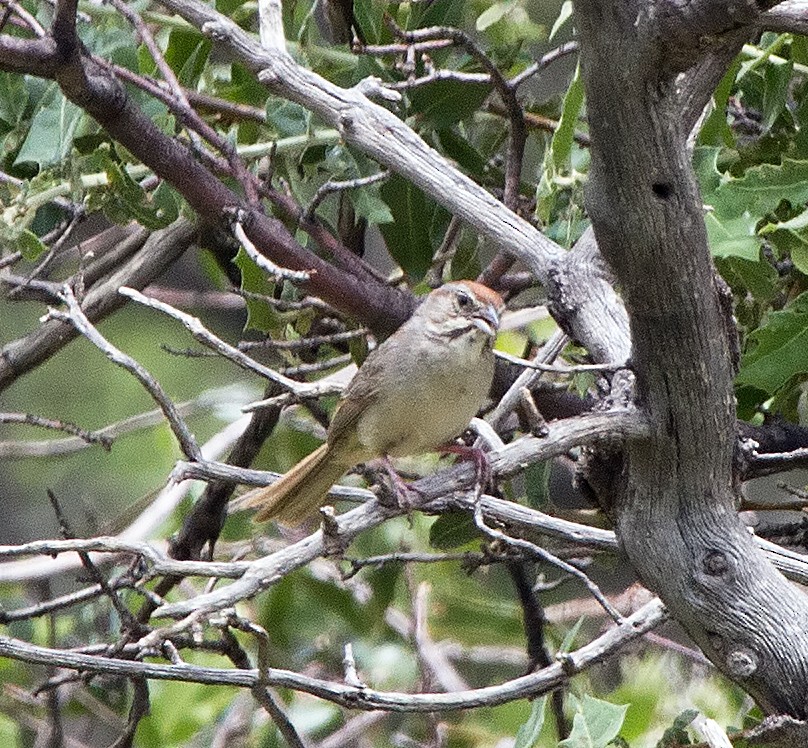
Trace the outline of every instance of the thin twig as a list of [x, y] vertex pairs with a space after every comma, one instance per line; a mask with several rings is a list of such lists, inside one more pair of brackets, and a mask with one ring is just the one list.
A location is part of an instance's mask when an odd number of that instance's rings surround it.
[[[267, 683], [259, 682], [251, 690], [252, 694], [256, 701], [265, 709], [288, 744], [292, 748], [306, 748], [307, 744], [301, 737], [286, 713], [279, 704], [278, 700]], [[257, 643], [258, 663], [258, 673], [264, 673], [269, 670], [269, 636], [264, 628], [239, 616], [231, 615], [227, 617], [226, 625], [231, 626], [252, 636]], [[231, 634], [233, 645], [240, 650], [238, 658], [233, 658], [237, 665], [246, 669], [250, 667], [246, 653], [238, 645], [237, 641]], [[230, 633], [226, 628], [224, 634]]]
[[171, 574], [182, 576], [197, 576], [229, 578], [238, 578], [250, 568], [250, 562], [244, 561], [223, 562], [213, 561], [178, 561], [167, 557], [150, 544], [114, 536], [98, 536], [85, 539], [80, 538], [40, 540], [18, 545], [0, 545], [0, 559], [28, 557], [38, 555], [55, 556], [59, 554], [71, 552], [82, 554], [98, 553], [139, 555], [146, 565], [141, 575], [145, 580], [155, 576]]
[[47, 33], [37, 19], [17, 2], [14, 0], [2, 0], [1, 4], [7, 8], [7, 10], [12, 12], [21, 19], [34, 34], [38, 38], [43, 38]]
[[434, 69], [422, 76], [401, 81], [389, 83], [387, 86], [393, 90], [402, 91], [411, 91], [417, 88], [429, 85], [438, 81], [452, 81], [457, 83], [476, 84], [491, 84], [491, 76], [487, 73], [474, 73], [445, 69]]
[[379, 567], [389, 563], [439, 563], [460, 561], [465, 566], [478, 566], [513, 559], [513, 556], [499, 557], [493, 554], [467, 551], [468, 552], [444, 553], [398, 552], [363, 558], [343, 558], [352, 567], [342, 574], [343, 579], [350, 579], [363, 569], [370, 566]]
[[544, 54], [540, 59], [535, 61], [520, 73], [513, 77], [508, 81], [509, 85], [516, 88], [528, 79], [548, 66], [557, 60], [577, 51], [579, 46], [577, 41], [570, 41], [564, 43]]
[[499, 350], [495, 350], [495, 355], [499, 358], [510, 363], [526, 368], [533, 369], [543, 372], [563, 374], [573, 374], [587, 372], [611, 372], [625, 368], [625, 364], [611, 363], [565, 365], [550, 364], [537, 360], [530, 361]]
[[[110, 601], [121, 621], [122, 626], [126, 632], [142, 636], [146, 628], [139, 624], [130, 611], [121, 600], [115, 587], [109, 584], [106, 578], [98, 569], [89, 554], [85, 551], [77, 551], [82, 564], [92, 581], [99, 586], [103, 593]], [[75, 539], [66, 516], [63, 511], [56, 495], [53, 491], [48, 490], [47, 494], [57, 518], [62, 536], [67, 540]]]
[[261, 682], [302, 691], [354, 709], [408, 712], [449, 711], [501, 704], [546, 693], [564, 683], [573, 676], [597, 664], [665, 621], [668, 615], [662, 603], [655, 599], [590, 643], [564, 656], [563, 660], [537, 672], [496, 685], [451, 693], [414, 694], [378, 691], [325, 680], [280, 669], [267, 668], [265, 672], [188, 665], [170, 665], [86, 655], [68, 650], [43, 647], [0, 635], [0, 656], [36, 664], [47, 664], [63, 668], [153, 679], [235, 686], [243, 688], [253, 688]]
[[538, 559], [557, 567], [580, 580], [608, 614], [619, 625], [624, 619], [620, 612], [614, 608], [600, 589], [585, 573], [568, 562], [564, 561], [542, 547], [523, 539], [510, 536], [489, 526], [485, 521], [481, 503], [477, 502], [474, 514], [475, 525], [485, 534], [494, 539], [509, 545], [517, 547], [533, 555]]
[[[501, 399], [494, 410], [488, 415], [487, 420], [495, 430], [501, 428], [506, 418], [520, 401], [522, 388], [526, 387], [529, 389], [538, 379], [541, 375], [540, 371], [532, 367], [523, 371]], [[566, 345], [569, 339], [563, 331], [557, 330], [537, 353], [533, 360], [535, 364], [549, 364], [559, 355]]]
[[[121, 531], [119, 537], [112, 539], [124, 543], [128, 541], [136, 542], [149, 537], [164, 523], [188, 492], [190, 486], [184, 481], [179, 483], [169, 480], [168, 484], [152, 498], [140, 514]], [[42, 558], [14, 560], [0, 564], [0, 581], [7, 582], [50, 578], [57, 574], [78, 568], [80, 564], [77, 558], [70, 556], [63, 556], [57, 559], [50, 558], [48, 554]], [[232, 446], [233, 442], [243, 433], [250, 418], [245, 416], [227, 425], [207, 441], [201, 450], [206, 459], [215, 459]], [[9, 551], [10, 556], [21, 555], [16, 546], [0, 547]], [[165, 572], [170, 574], [178, 570], [166, 567]], [[218, 572], [216, 576], [227, 576]], [[197, 463], [185, 463], [186, 466]], [[122, 546], [122, 552], [128, 552]], [[154, 563], [161, 563], [157, 558]]]
[[[109, 451], [113, 439], [99, 431], [88, 431], [68, 422], [43, 417], [28, 413], [0, 413], [0, 423], [11, 423], [35, 426], [64, 432], [74, 436], [87, 445], [97, 444], [102, 446], [105, 450]], [[0, 442], [0, 454], [2, 454], [2, 442]]]
[[[121, 287], [119, 293], [144, 305], [162, 312], [180, 321], [198, 341], [244, 369], [260, 375], [284, 387], [299, 399], [321, 396], [324, 390], [323, 386], [293, 380], [257, 362], [235, 347], [222, 340], [205, 328], [198, 318], [181, 311], [165, 303], [149, 297], [131, 288]], [[325, 392], [333, 391], [331, 387], [326, 387]]]
[[[19, 261], [22, 257], [22, 252], [16, 251], [7, 256], [0, 259], [0, 270], [12, 265]], [[0, 176], [0, 181], [4, 181], [3, 180]]]
[[247, 236], [240, 221], [237, 220], [233, 222], [233, 230], [234, 234], [251, 259], [261, 268], [274, 277], [289, 280], [295, 282], [307, 282], [310, 278], [310, 273], [307, 271], [297, 271], [280, 267], [259, 252], [255, 246]]
[[7, 296], [11, 299], [17, 298], [31, 282], [44, 272], [53, 259], [58, 253], [79, 223], [85, 218], [85, 211], [83, 206], [79, 206], [73, 213], [69, 221], [68, 220], [60, 234], [49, 248], [45, 256], [29, 274], [23, 282], [13, 287]]
[[[285, 367], [279, 370], [283, 375], [295, 378], [299, 377], [303, 377], [322, 372], [329, 369], [345, 367], [353, 363], [353, 359], [352, 354], [348, 353], [340, 356], [334, 356], [325, 360], [306, 364], [300, 364], [296, 366]], [[255, 409], [253, 403], [243, 408], [244, 412]], [[259, 407], [266, 407], [267, 402], [263, 401]]]
[[[164, 421], [163, 411], [157, 409], [135, 415], [89, 433], [94, 438], [89, 439], [80, 434], [74, 437], [36, 441], [0, 441], [0, 459], [61, 456], [91, 447], [94, 443], [112, 444], [117, 437], [130, 432], [160, 424]], [[202, 408], [209, 408], [211, 404], [210, 396], [205, 394], [192, 401], [183, 402], [176, 406], [179, 413], [184, 417], [196, 412]], [[0, 414], [0, 421], [2, 416], [7, 414]]]
[[308, 207], [304, 212], [305, 220], [309, 221], [313, 219], [317, 209], [321, 202], [329, 195], [334, 193], [358, 188], [374, 184], [387, 179], [390, 175], [390, 171], [381, 171], [373, 175], [342, 181], [333, 181], [329, 180], [318, 188]]
[[504, 204], [514, 212], [517, 208], [524, 151], [527, 134], [523, 110], [516, 96], [516, 87], [507, 81], [490, 58], [467, 33], [454, 27], [435, 27], [406, 31], [397, 26], [390, 16], [386, 16], [385, 20], [394, 34], [410, 43], [438, 39], [451, 39], [460, 46], [482, 66], [506, 108], [509, 122], [509, 135], [505, 165]]
[[360, 45], [357, 50], [362, 54], [375, 56], [398, 55], [406, 55], [411, 49], [417, 54], [446, 48], [454, 45], [454, 41], [450, 39], [437, 39], [428, 41], [409, 44], [367, 45]]
[[[60, 611], [76, 605], [83, 604], [98, 597], [105, 593], [99, 584], [69, 594], [60, 596], [25, 607], [12, 610], [0, 610], [0, 623], [6, 624], [38, 617]], [[131, 580], [118, 579], [109, 582], [110, 586], [116, 589], [133, 586]]]
[[146, 389], [162, 410], [186, 457], [191, 460], [201, 460], [202, 455], [196, 440], [181, 416], [176, 406], [168, 397], [157, 381], [136, 361], [109, 343], [88, 320], [69, 285], [64, 285], [61, 297], [68, 308], [68, 313], [51, 309], [43, 321], [52, 318], [70, 322], [74, 327], [100, 350], [114, 363], [124, 368], [136, 377]]
[[369, 330], [363, 327], [357, 329], [328, 334], [300, 338], [293, 340], [276, 340], [269, 338], [257, 341], [241, 341], [238, 346], [239, 350], [247, 350], [269, 348], [284, 350], [297, 350], [318, 347], [324, 345], [332, 345], [352, 340], [368, 334]]

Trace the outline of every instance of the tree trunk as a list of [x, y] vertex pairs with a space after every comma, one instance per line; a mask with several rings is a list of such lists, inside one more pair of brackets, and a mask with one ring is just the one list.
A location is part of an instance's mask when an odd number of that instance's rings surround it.
[[742, 4], [743, 18], [733, 17], [734, 7], [722, 2], [676, 3], [578, 0], [575, 6], [592, 143], [588, 207], [601, 252], [613, 269], [630, 318], [633, 368], [637, 377], [637, 402], [652, 422], [652, 437], [627, 443], [620, 473], [603, 499], [613, 507], [617, 532], [628, 557], [646, 585], [657, 593], [715, 666], [754, 696], [766, 711], [808, 717], [808, 598], [773, 569], [756, 548], [736, 513], [737, 489], [733, 478], [736, 425], [729, 321], [720, 303], [704, 225], [702, 205], [687, 146], [690, 125], [679, 72], [703, 60], [705, 40], [716, 41], [725, 31], [737, 45], [737, 26], [755, 21], [749, 4]]

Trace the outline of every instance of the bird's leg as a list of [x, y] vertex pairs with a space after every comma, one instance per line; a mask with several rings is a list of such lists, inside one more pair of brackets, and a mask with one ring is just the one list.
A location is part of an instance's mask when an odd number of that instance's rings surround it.
[[387, 506], [392, 506], [405, 509], [409, 513], [412, 509], [414, 503], [410, 498], [412, 493], [418, 494], [417, 490], [404, 481], [395, 469], [389, 456], [385, 456], [380, 460], [389, 479], [389, 485], [381, 484], [381, 490], [379, 494], [380, 503]]
[[462, 444], [450, 444], [442, 447], [441, 451], [446, 453], [457, 454], [460, 460], [473, 461], [475, 468], [475, 494], [478, 498], [492, 483], [492, 468], [487, 453], [479, 447]]

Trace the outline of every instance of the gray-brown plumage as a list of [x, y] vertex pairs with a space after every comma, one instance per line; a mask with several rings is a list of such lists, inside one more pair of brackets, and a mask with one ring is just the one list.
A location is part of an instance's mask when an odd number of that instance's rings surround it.
[[436, 450], [463, 431], [484, 402], [491, 386], [494, 369], [493, 345], [503, 305], [500, 295], [475, 281], [452, 282], [430, 293], [406, 323], [370, 354], [343, 394], [330, 426], [326, 443], [305, 458], [272, 485], [249, 493], [245, 505], [257, 508], [256, 522], [274, 518], [289, 523], [299, 522], [323, 504], [331, 486], [352, 466], [376, 457], [413, 455]]

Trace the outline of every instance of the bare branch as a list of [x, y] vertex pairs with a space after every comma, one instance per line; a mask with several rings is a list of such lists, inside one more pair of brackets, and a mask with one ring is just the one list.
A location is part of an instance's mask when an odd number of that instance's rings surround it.
[[[188, 492], [190, 485], [184, 481], [178, 485], [170, 480], [168, 485], [160, 491], [138, 517], [119, 534], [118, 538], [123, 541], [135, 541], [150, 537], [165, 521]], [[81, 564], [76, 557], [63, 556], [57, 559], [45, 557], [35, 560], [12, 561], [0, 564], [0, 581], [18, 581], [48, 578], [68, 570], [79, 568]], [[214, 459], [230, 448], [247, 426], [250, 418], [245, 416], [223, 428], [202, 446], [202, 454], [208, 459]]]
[[[4, 459], [58, 456], [68, 454], [88, 448], [99, 440], [111, 444], [117, 437], [130, 432], [151, 427], [163, 423], [164, 415], [160, 408], [132, 416], [90, 433], [95, 439], [87, 439], [80, 435], [68, 438], [37, 441], [0, 441], [0, 459]], [[184, 417], [196, 412], [201, 408], [210, 405], [210, 396], [204, 395], [193, 401], [177, 404], [177, 410]], [[4, 414], [0, 414], [1, 421]]]
[[165, 303], [146, 296], [131, 288], [121, 287], [120, 293], [144, 305], [158, 310], [180, 321], [198, 341], [209, 347], [246, 370], [256, 373], [280, 385], [294, 393], [298, 398], [317, 396], [321, 393], [322, 388], [316, 385], [310, 385], [290, 379], [269, 368], [255, 361], [237, 348], [228, 344], [216, 336], [204, 327], [199, 319], [177, 309]]
[[88, 320], [70, 287], [65, 285], [61, 296], [68, 308], [68, 314], [51, 309], [47, 318], [68, 321], [114, 363], [126, 369], [138, 379], [161, 408], [185, 455], [192, 460], [202, 460], [202, 455], [196, 440], [174, 404], [168, 397], [157, 381], [136, 361], [108, 342]]
[[565, 655], [563, 660], [539, 671], [498, 685], [451, 693], [409, 694], [377, 691], [370, 688], [330, 682], [280, 669], [268, 668], [264, 671], [214, 668], [184, 664], [167, 665], [87, 655], [71, 651], [38, 646], [0, 635], [0, 656], [38, 664], [49, 664], [57, 667], [109, 674], [250, 688], [262, 683], [303, 691], [354, 709], [412, 712], [448, 711], [500, 704], [518, 699], [534, 697], [557, 687], [573, 676], [604, 660], [666, 620], [667, 613], [659, 600], [653, 600], [623, 622], [574, 652]]
[[[101, 445], [104, 449], [109, 450], [112, 440], [100, 432], [90, 432], [71, 423], [54, 419], [50, 419], [28, 413], [0, 413], [0, 423], [11, 423], [35, 426], [64, 432], [74, 436], [86, 446], [96, 444]], [[4, 447], [0, 441], [0, 456]]]

